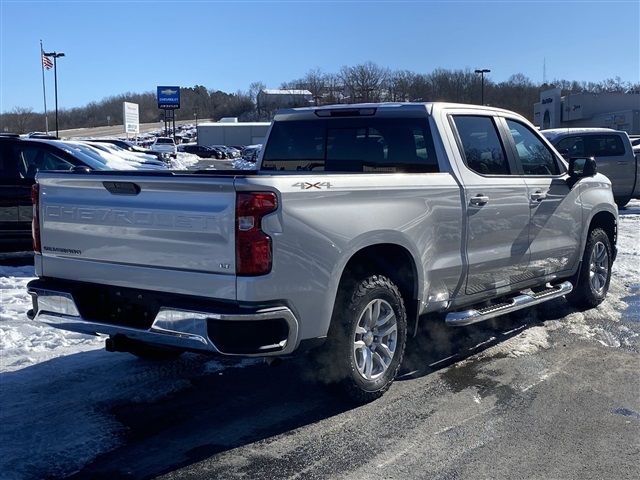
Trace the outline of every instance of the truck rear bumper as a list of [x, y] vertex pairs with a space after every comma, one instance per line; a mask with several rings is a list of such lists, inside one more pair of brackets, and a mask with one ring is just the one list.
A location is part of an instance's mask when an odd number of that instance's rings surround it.
[[292, 311], [286, 306], [274, 306], [250, 308], [244, 307], [238, 312], [225, 312], [205, 311], [173, 306], [160, 306], [149, 327], [131, 326], [92, 320], [81, 315], [81, 309], [70, 291], [49, 288], [43, 280], [35, 280], [29, 284], [28, 289], [33, 301], [33, 310], [29, 313], [32, 319], [60, 329], [93, 335], [100, 334], [114, 336], [119, 335], [145, 343], [166, 346], [185, 350], [237, 356], [276, 356], [291, 354], [297, 346], [299, 330], [298, 322]]

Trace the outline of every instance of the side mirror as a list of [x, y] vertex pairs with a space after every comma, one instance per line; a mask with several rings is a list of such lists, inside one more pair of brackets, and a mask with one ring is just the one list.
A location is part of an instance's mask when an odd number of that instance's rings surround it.
[[573, 157], [569, 159], [569, 176], [576, 179], [582, 178], [591, 177], [595, 176], [597, 172], [597, 167], [594, 157]]

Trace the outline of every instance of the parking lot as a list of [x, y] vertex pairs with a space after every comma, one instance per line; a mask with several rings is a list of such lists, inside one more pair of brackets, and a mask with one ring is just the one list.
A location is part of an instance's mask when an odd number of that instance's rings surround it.
[[[316, 380], [304, 356], [269, 366], [257, 360], [229, 361], [192, 354], [174, 362], [157, 364], [102, 350], [102, 341], [33, 324], [23, 315], [30, 305], [24, 286], [34, 273], [26, 258], [3, 259], [0, 281], [0, 347], [3, 352], [0, 397], [0, 470], [6, 478], [265, 478], [637, 478], [640, 429], [640, 380], [638, 371], [640, 279], [638, 264], [640, 238], [640, 201], [620, 211], [619, 252], [607, 301], [594, 310], [576, 312], [561, 299], [478, 326], [450, 329], [429, 318], [409, 346], [401, 376], [383, 398], [363, 406], [347, 405]], [[23, 452], [36, 448], [40, 454], [25, 458]]]

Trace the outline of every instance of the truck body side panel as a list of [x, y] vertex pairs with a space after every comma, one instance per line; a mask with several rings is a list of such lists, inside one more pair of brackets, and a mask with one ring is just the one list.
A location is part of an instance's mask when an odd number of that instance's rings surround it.
[[[301, 339], [327, 335], [339, 281], [347, 263], [360, 249], [381, 244], [394, 244], [405, 248], [413, 258], [418, 275], [419, 297], [422, 312], [438, 308], [449, 300], [458, 283], [462, 271], [461, 242], [460, 188], [449, 173], [426, 174], [325, 174], [315, 179], [310, 175], [288, 175], [248, 177], [236, 181], [237, 190], [262, 190], [275, 188], [281, 195], [281, 210], [263, 220], [263, 228], [273, 239], [274, 258], [272, 273], [263, 277], [238, 277], [238, 301], [258, 302], [273, 299], [281, 299], [292, 305], [301, 320]], [[320, 180], [325, 184], [319, 189], [305, 189], [299, 185], [305, 182], [312, 184]]]

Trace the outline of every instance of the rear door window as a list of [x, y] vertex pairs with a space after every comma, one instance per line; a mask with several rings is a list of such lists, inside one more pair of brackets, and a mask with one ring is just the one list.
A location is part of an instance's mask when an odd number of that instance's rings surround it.
[[482, 175], [507, 175], [511, 173], [508, 161], [502, 144], [500, 140], [494, 120], [490, 117], [486, 116], [454, 115], [453, 118], [461, 144], [467, 167]]
[[621, 156], [625, 154], [625, 149], [621, 138], [617, 135], [586, 135], [584, 138], [586, 142], [586, 151], [587, 156], [601, 157], [606, 156]]
[[263, 158], [262, 170], [302, 171], [309, 170], [335, 172], [391, 173], [410, 172], [418, 173], [439, 171], [438, 164], [426, 119], [372, 118], [339, 119], [308, 121], [288, 121], [276, 122], [272, 128]]

